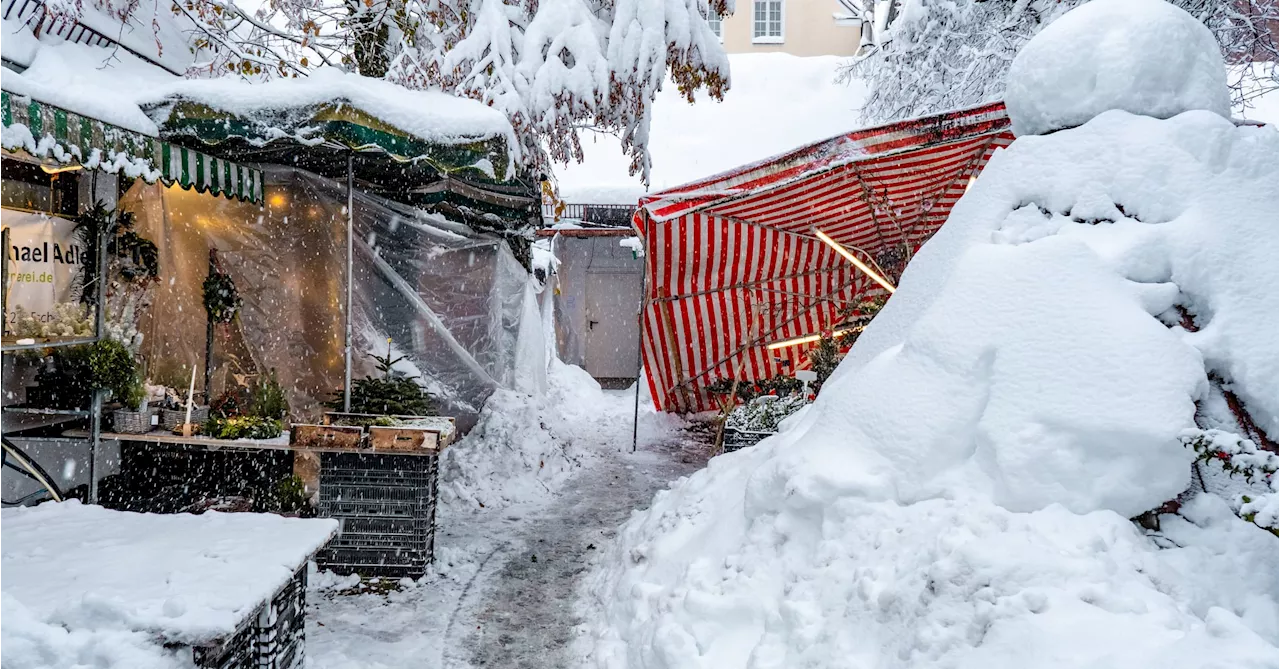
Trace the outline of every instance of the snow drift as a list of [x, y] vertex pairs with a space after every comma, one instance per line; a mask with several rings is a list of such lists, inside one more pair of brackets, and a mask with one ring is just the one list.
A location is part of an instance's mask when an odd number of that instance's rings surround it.
[[[585, 370], [551, 357], [548, 366], [548, 391], [543, 395], [531, 395], [499, 388], [487, 401], [476, 426], [466, 437], [444, 451], [441, 458], [440, 491], [441, 501], [455, 513], [476, 509], [492, 509], [547, 500], [590, 459], [599, 457], [608, 450], [630, 450], [633, 410], [633, 392], [605, 392]], [[655, 411], [650, 403], [640, 402], [640, 435], [647, 441], [663, 441], [684, 424], [680, 417]]]
[[1180, 516], [1163, 516], [1162, 532], [1150, 537], [1128, 520], [1187, 491], [1194, 454], [1179, 441], [1219, 383], [1231, 388], [1270, 439], [1277, 435], [1277, 314], [1280, 310], [1277, 138], [1275, 127], [1237, 127], [1217, 113], [1192, 110], [1165, 120], [1112, 110], [1051, 135], [1022, 137], [993, 159], [935, 237], [914, 257], [894, 297], [860, 339], [809, 410], [757, 447], [714, 459], [707, 469], [676, 484], [625, 526], [587, 588], [590, 625], [581, 650], [601, 667], [1153, 667], [1277, 667], [1276, 537], [1238, 518], [1223, 498], [1206, 494], [1187, 500]]
[[1037, 134], [1079, 125], [1106, 110], [1118, 109], [1165, 119], [1188, 110], [1202, 109], [1230, 117], [1231, 107], [1226, 71], [1213, 34], [1205, 25], [1182, 9], [1163, 0], [1095, 0], [1079, 6], [1048, 25], [1018, 53], [1010, 66], [1006, 96], [1015, 135]]

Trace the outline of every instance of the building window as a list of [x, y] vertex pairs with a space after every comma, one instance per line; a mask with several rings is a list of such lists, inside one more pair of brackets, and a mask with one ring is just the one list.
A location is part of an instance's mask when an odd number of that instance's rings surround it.
[[753, 0], [753, 43], [783, 43], [784, 19], [784, 0]]
[[713, 33], [723, 42], [722, 21], [722, 16], [713, 12], [708, 14], [707, 22]]

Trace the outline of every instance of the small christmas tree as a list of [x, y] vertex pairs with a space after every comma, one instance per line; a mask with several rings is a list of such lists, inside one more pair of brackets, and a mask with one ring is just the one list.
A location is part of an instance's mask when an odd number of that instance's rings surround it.
[[[393, 358], [389, 338], [387, 356], [370, 355], [376, 362], [381, 376], [371, 376], [355, 381], [351, 389], [350, 411], [354, 413], [389, 415], [411, 415], [418, 416], [433, 415], [436, 409], [433, 398], [417, 382], [415, 378], [393, 369], [396, 364], [404, 360], [404, 356]], [[332, 408], [341, 408], [342, 402], [340, 397], [326, 404]]]

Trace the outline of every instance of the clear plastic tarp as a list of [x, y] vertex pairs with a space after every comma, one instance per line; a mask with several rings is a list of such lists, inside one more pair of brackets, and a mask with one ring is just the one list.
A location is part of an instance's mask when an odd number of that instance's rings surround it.
[[[139, 326], [144, 335], [141, 352], [153, 382], [185, 389], [195, 368], [199, 387], [205, 353], [206, 319], [201, 293], [213, 249], [220, 269], [231, 276], [244, 303], [235, 322], [214, 327], [212, 394], [274, 368], [296, 418], [316, 418], [325, 401], [340, 399], [344, 378], [347, 186], [294, 168], [265, 169], [265, 207], [139, 182], [120, 202], [137, 214], [140, 232], [159, 245], [161, 275], [151, 307]], [[404, 358], [396, 367], [420, 379], [465, 429], [496, 387], [538, 392], [545, 384], [544, 344], [532, 280], [502, 240], [480, 234], [464, 225], [362, 193], [357, 186], [354, 194], [352, 362], [353, 379], [376, 373], [373, 353]]]

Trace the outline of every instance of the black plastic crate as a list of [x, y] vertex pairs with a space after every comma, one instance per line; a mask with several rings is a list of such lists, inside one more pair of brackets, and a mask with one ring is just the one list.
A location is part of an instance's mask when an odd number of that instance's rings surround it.
[[319, 566], [341, 573], [359, 573], [363, 575], [421, 577], [433, 559], [435, 514], [437, 486], [437, 461], [435, 455], [385, 455], [381, 454], [323, 453], [321, 457], [319, 515], [338, 519], [341, 524], [339, 536], [316, 558]]
[[[430, 485], [430, 480], [433, 475], [434, 467], [427, 467], [420, 471], [399, 469], [347, 468], [337, 466], [333, 472], [331, 482], [337, 485], [345, 485], [416, 488]], [[400, 456], [406, 459], [434, 461], [434, 457], [428, 456]]]
[[323, 480], [323, 473], [320, 494], [321, 503], [332, 502], [377, 502], [391, 504], [406, 504], [425, 505], [430, 503], [433, 496], [430, 484], [424, 482], [420, 488], [392, 486], [336, 484]]
[[433, 538], [433, 532], [419, 532], [408, 534], [344, 534], [333, 541], [330, 547], [335, 549], [344, 548], [358, 549], [363, 548], [381, 548], [409, 551], [426, 552]]
[[388, 549], [360, 548], [333, 549], [326, 551], [326, 568], [342, 573], [356, 573], [366, 576], [402, 577], [419, 578], [425, 575], [428, 566], [432, 561], [431, 546], [425, 551], [409, 551]]
[[393, 534], [417, 535], [431, 533], [433, 529], [430, 519], [416, 516], [376, 516], [348, 515], [340, 520], [342, 527], [341, 531], [344, 536], [370, 534], [374, 535]]
[[296, 571], [291, 580], [273, 595], [272, 599], [248, 617], [238, 630], [231, 636], [192, 648], [192, 658], [196, 666], [205, 669], [301, 669], [305, 663], [305, 616], [306, 566]]

